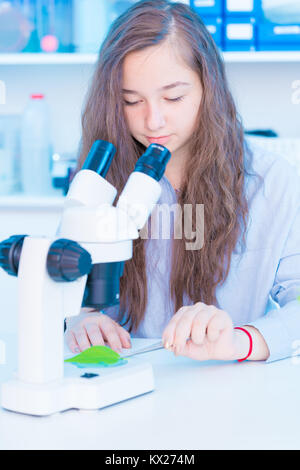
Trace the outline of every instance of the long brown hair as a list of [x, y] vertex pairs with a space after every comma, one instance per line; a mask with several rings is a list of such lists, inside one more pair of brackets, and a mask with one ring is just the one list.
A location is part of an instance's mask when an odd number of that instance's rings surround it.
[[[193, 303], [200, 301], [216, 305], [216, 287], [224, 282], [229, 272], [231, 256], [242, 233], [244, 243], [249, 209], [244, 190], [244, 177], [250, 167], [250, 160], [246, 162], [246, 156], [251, 157], [251, 152], [246, 147], [242, 125], [228, 87], [223, 61], [211, 37], [199, 16], [186, 5], [165, 0], [144, 0], [135, 4], [113, 22], [100, 50], [95, 72], [82, 115], [82, 136], [78, 166], [79, 170], [95, 139], [107, 140], [115, 145], [117, 152], [106, 178], [121, 192], [138, 159], [146, 148], [131, 136], [123, 113], [122, 84], [122, 64], [127, 53], [162, 43], [171, 36], [175, 37], [189, 66], [199, 74], [203, 89], [203, 95], [196, 129], [190, 141], [190, 155], [185, 170], [178, 202], [182, 207], [186, 204], [203, 204], [205, 221], [204, 244], [200, 250], [187, 250], [185, 237], [173, 240], [170, 286], [170, 295], [174, 302], [175, 312], [182, 306], [185, 293]], [[140, 238], [134, 241], [132, 259], [126, 262], [123, 276], [120, 281], [120, 305], [119, 320], [125, 315], [129, 331], [136, 330], [143, 318], [147, 303], [147, 286], [145, 252], [145, 240]]]

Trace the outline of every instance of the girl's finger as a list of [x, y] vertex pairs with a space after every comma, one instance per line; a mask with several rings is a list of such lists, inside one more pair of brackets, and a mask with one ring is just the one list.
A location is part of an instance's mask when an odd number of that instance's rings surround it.
[[65, 336], [66, 341], [67, 345], [71, 351], [71, 352], [75, 353], [79, 353], [80, 351], [79, 345], [78, 344], [74, 335], [71, 331], [66, 331]]
[[225, 312], [223, 312], [219, 310], [217, 314], [213, 316], [211, 320], [209, 322], [207, 328], [207, 337], [208, 341], [213, 342], [217, 341], [218, 337], [219, 339], [220, 334], [226, 327], [230, 325], [231, 321]]
[[162, 341], [166, 348], [168, 348], [173, 345], [174, 340], [174, 336], [177, 324], [180, 319], [184, 313], [184, 308], [180, 308], [171, 319], [164, 331], [162, 335]]
[[102, 336], [101, 332], [97, 323], [86, 323], [85, 328], [90, 342], [93, 346], [98, 345], [104, 345], [104, 340]]
[[190, 338], [191, 334], [192, 326], [194, 317], [197, 315], [199, 306], [196, 308], [191, 308], [181, 317], [177, 323], [176, 328], [174, 333], [174, 337], [173, 344], [176, 354], [180, 354], [184, 348], [188, 339]]
[[83, 351], [91, 347], [85, 328], [81, 327], [79, 328], [77, 328], [73, 329], [73, 333], [80, 349], [80, 351]]
[[196, 345], [191, 339], [187, 341], [185, 346], [181, 353], [182, 356], [186, 356], [192, 359], [198, 360], [202, 361], [209, 360], [209, 358], [207, 352], [207, 348], [203, 345]]
[[122, 327], [119, 327], [118, 330], [121, 343], [122, 347], [125, 348], [130, 348], [131, 346], [130, 334]]
[[103, 337], [107, 342], [111, 348], [120, 354], [122, 349], [122, 345], [121, 342], [116, 326], [111, 324], [111, 322], [105, 323], [104, 321], [101, 325], [101, 329]]
[[193, 343], [197, 345], [202, 345], [206, 334], [206, 330], [209, 322], [215, 313], [215, 308], [212, 306], [207, 306], [195, 315], [193, 319], [193, 323], [191, 329], [191, 338]]

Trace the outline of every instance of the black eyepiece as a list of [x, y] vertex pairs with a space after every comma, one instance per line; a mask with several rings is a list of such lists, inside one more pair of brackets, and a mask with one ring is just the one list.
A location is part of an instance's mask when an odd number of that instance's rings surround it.
[[101, 140], [96, 140], [92, 146], [90, 150], [82, 167], [82, 169], [88, 169], [94, 171], [104, 178], [108, 171], [111, 163], [116, 151], [116, 149], [112, 143]]
[[134, 171], [141, 172], [147, 174], [153, 178], [157, 181], [159, 181], [163, 175], [167, 164], [171, 156], [170, 151], [165, 147], [159, 144], [154, 143], [150, 145], [144, 153], [139, 159], [136, 164]]

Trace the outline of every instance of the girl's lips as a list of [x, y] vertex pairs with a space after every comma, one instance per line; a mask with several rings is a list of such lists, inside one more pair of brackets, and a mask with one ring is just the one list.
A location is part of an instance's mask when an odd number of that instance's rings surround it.
[[158, 137], [154, 138], [146, 136], [147, 140], [151, 143], [156, 143], [163, 144], [165, 143], [170, 139], [171, 135], [166, 136]]

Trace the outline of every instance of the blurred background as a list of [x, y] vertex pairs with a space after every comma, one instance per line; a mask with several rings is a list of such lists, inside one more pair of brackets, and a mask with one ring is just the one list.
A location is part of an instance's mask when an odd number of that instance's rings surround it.
[[[66, 192], [70, 175], [75, 164], [80, 134], [80, 118], [84, 97], [90, 82], [100, 45], [112, 21], [135, 1], [131, 0], [0, 0], [0, 195], [7, 195], [22, 191], [29, 195], [62, 195]], [[274, 146], [287, 155], [296, 151], [296, 144], [288, 140], [300, 138], [300, 0], [184, 0], [200, 15], [224, 56], [231, 89], [247, 131], [274, 139], [266, 142], [268, 146]], [[274, 141], [275, 136], [285, 138], [284, 142]]]
[[[99, 48], [112, 21], [135, 1], [131, 0], [0, 0], [0, 239], [19, 233], [54, 235], [59, 219], [63, 202], [76, 162], [81, 129], [80, 121], [83, 103], [94, 69]], [[249, 138], [270, 150], [281, 154], [295, 166], [295, 171], [300, 172], [300, 0], [183, 0], [200, 15], [224, 57], [230, 87]], [[0, 310], [11, 309], [15, 301], [15, 279], [0, 272], [0, 297]], [[14, 329], [14, 320], [7, 318], [8, 329]]]

